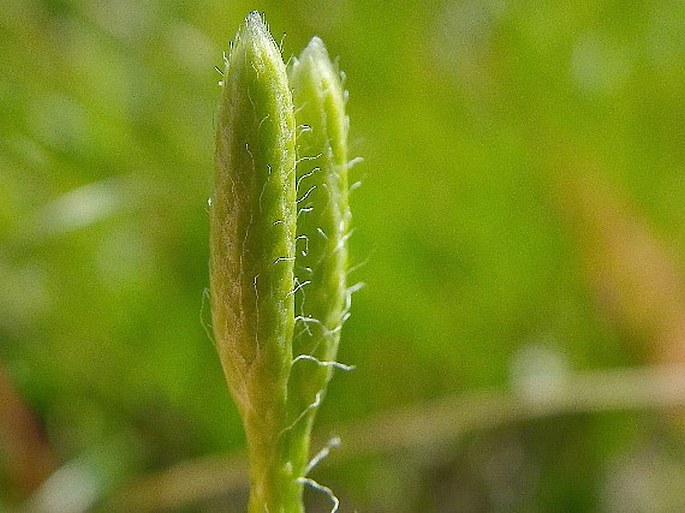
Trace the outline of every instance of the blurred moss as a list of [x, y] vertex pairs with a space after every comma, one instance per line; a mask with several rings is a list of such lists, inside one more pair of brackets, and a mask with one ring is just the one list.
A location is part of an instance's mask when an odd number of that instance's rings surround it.
[[[581, 270], [581, 253], [554, 200], [552, 174], [572, 171], [572, 163], [593, 161], [608, 183], [619, 184], [635, 208], [674, 251], [680, 271], [685, 250], [683, 169], [685, 165], [685, 11], [679, 1], [517, 2], [462, 0], [392, 3], [363, 0], [275, 2], [137, 2], [5, 0], [0, 17], [0, 353], [18, 389], [41, 418], [52, 447], [65, 463], [95, 452], [121, 471], [106, 473], [104, 489], [185, 458], [240, 449], [244, 435], [225, 389], [215, 351], [202, 325], [203, 291], [207, 283], [207, 213], [218, 75], [213, 68], [248, 9], [265, 10], [286, 57], [319, 34], [347, 74], [352, 151], [366, 160], [351, 173], [363, 186], [352, 195], [355, 233], [351, 240], [354, 262], [362, 264], [349, 279], [364, 282], [344, 331], [339, 360], [358, 366], [355, 372], [335, 377], [321, 414], [321, 434], [375, 412], [479, 387], [508, 387], [511, 358], [530, 343], [556, 348], [574, 370], [640, 363], [625, 345], [625, 335], [597, 305]], [[665, 451], [641, 451], [647, 440], [669, 436], [646, 415], [561, 419], [507, 430], [502, 439], [515, 444], [540, 476], [520, 498], [525, 511], [612, 511], [606, 488], [620, 476], [645, 476], [633, 469], [663, 460]], [[463, 511], [499, 511], [492, 486], [469, 461], [467, 446], [497, 448], [498, 433], [452, 448], [446, 463], [436, 456], [415, 469], [401, 453], [329, 471], [345, 499], [344, 508], [363, 510], [381, 496], [402, 511], [452, 511], [457, 503], [419, 502], [437, 491], [459, 490]], [[676, 435], [670, 464], [679, 466], [683, 447]], [[115, 440], [127, 449], [97, 451]]]

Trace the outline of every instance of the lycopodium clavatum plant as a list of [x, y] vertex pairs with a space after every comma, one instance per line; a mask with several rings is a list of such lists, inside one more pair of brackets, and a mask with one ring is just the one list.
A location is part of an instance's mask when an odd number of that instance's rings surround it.
[[333, 511], [337, 510], [337, 500], [331, 491], [307, 476], [322, 454], [310, 458], [310, 439], [313, 421], [335, 368], [349, 369], [336, 361], [341, 328], [348, 315], [352, 288], [347, 286], [348, 246], [351, 218], [348, 199], [348, 119], [345, 113], [346, 94], [338, 67], [331, 62], [323, 42], [316, 37], [287, 67], [260, 14], [249, 13], [226, 56], [217, 119], [214, 188], [210, 203], [211, 242], [210, 282], [213, 333], [226, 379], [243, 421], [250, 465], [249, 513], [303, 513], [302, 497], [305, 484], [330, 495]]

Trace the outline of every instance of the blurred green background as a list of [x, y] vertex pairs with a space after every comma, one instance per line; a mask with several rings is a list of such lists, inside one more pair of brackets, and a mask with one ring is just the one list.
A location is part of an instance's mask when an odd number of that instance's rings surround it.
[[[344, 445], [318, 466], [313, 477], [331, 487], [342, 500], [341, 512], [676, 512], [685, 507], [685, 416], [647, 393], [640, 408], [617, 408], [613, 396], [626, 392], [630, 404], [635, 367], [685, 362], [685, 5], [679, 0], [573, 2], [482, 0], [407, 1], [329, 0], [288, 2], [3, 0], [0, 18], [0, 511], [242, 511], [246, 495], [241, 469], [242, 427], [227, 391], [207, 326], [207, 201], [211, 184], [215, 109], [222, 52], [249, 10], [263, 11], [286, 58], [299, 52], [313, 35], [321, 36], [347, 75], [352, 155], [365, 158], [351, 173], [363, 185], [353, 193], [352, 283], [364, 281], [343, 334], [339, 359], [357, 370], [336, 375], [316, 425], [317, 446], [341, 433]], [[598, 406], [560, 406], [556, 415], [542, 416], [524, 405], [579, 396], [591, 404], [596, 393]], [[593, 376], [624, 368], [615, 388], [566, 386], [580, 376]], [[331, 510], [325, 497], [307, 491], [310, 512]], [[524, 409], [513, 421], [507, 417], [509, 403]], [[488, 415], [493, 396], [504, 402]], [[668, 404], [685, 404], [682, 390]]]

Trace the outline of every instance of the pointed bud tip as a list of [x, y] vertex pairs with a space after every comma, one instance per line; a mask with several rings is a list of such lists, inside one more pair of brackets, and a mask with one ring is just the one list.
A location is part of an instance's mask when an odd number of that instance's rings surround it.
[[270, 35], [265, 21], [261, 14], [257, 11], [252, 11], [246, 16], [243, 28], [245, 31], [249, 31], [255, 34], [264, 35]]
[[252, 11], [247, 15], [234, 40], [234, 46], [245, 42], [252, 45], [256, 45], [257, 48], [262, 47], [267, 47], [276, 50], [280, 54], [278, 47], [270, 31], [265, 19], [262, 14], [257, 11]]
[[325, 61], [329, 60], [328, 52], [324, 43], [318, 36], [314, 36], [305, 48], [301, 53], [300, 58], [303, 61], [309, 59], [319, 60], [321, 59]]

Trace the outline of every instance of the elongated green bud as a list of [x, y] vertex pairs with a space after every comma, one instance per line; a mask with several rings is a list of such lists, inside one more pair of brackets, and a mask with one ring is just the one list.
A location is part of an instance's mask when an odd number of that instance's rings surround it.
[[227, 381], [241, 414], [247, 435], [251, 485], [249, 513], [302, 513], [303, 484], [331, 493], [307, 477], [311, 426], [334, 367], [344, 367], [335, 362], [341, 329], [349, 304], [349, 292], [346, 285], [347, 248], [350, 220], [347, 177], [347, 120], [344, 109], [345, 95], [338, 70], [331, 62], [322, 42], [315, 37], [293, 64], [288, 77], [281, 55], [259, 14], [252, 12], [239, 32], [226, 63], [216, 132], [215, 187], [210, 207], [211, 229], [211, 292], [214, 335]]
[[314, 38], [290, 67], [289, 76], [293, 92], [298, 132], [297, 146], [298, 154], [297, 176], [299, 213], [297, 227], [296, 284], [302, 289], [296, 295], [295, 311], [297, 320], [293, 345], [294, 362], [289, 382], [289, 418], [295, 423], [289, 435], [289, 449], [297, 472], [303, 472], [307, 463], [311, 427], [316, 410], [321, 401], [334, 367], [348, 294], [346, 283], [348, 253], [347, 247], [351, 218], [348, 199], [347, 154], [348, 119], [345, 114], [345, 93], [339, 72], [330, 60], [322, 40]]
[[286, 393], [292, 358], [291, 344], [294, 321], [293, 271], [296, 222], [295, 171], [295, 125], [292, 97], [284, 64], [278, 48], [259, 14], [251, 12], [236, 37], [226, 63], [216, 129], [215, 181], [210, 210], [211, 234], [211, 262], [210, 281], [214, 336], [228, 384], [242, 416], [246, 431], [251, 470], [250, 512], [275, 513], [294, 511], [285, 507], [283, 496], [295, 480], [279, 446], [283, 444], [279, 437], [287, 422]]
[[348, 119], [345, 114], [345, 92], [341, 82], [340, 73], [330, 60], [323, 42], [314, 37], [298, 59], [294, 60], [289, 75], [293, 91], [296, 119], [300, 132], [297, 140], [298, 162], [297, 169], [299, 217], [297, 223], [298, 238], [296, 264], [296, 279], [303, 288], [303, 294], [296, 295], [296, 314], [300, 323], [293, 344], [295, 354], [309, 354], [323, 360], [335, 359], [345, 309], [347, 293], [346, 280], [348, 254], [347, 247], [351, 218], [348, 196], [348, 156], [347, 151]]

